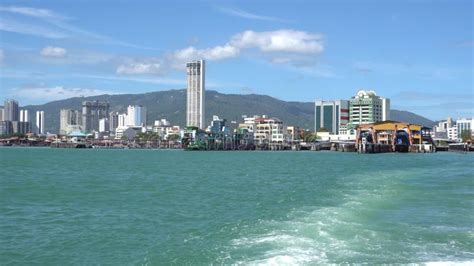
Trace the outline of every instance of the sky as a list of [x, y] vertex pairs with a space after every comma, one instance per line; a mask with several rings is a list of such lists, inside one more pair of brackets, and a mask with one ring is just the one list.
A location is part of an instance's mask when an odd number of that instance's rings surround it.
[[375, 90], [378, 95], [391, 99], [392, 108], [414, 112], [434, 120], [473, 116], [474, 97], [473, 66], [474, 34], [473, 1], [452, 0], [438, 1], [407, 0], [389, 1], [364, 0], [360, 1], [148, 1], [141, 0], [133, 1], [11, 1], [5, 0], [0, 3], [0, 92], [4, 99], [11, 98], [18, 100], [20, 105], [39, 104], [70, 97], [109, 94], [137, 93], [186, 88], [185, 62], [202, 59], [206, 60], [206, 89], [235, 94], [263, 94], [287, 101], [303, 101], [349, 99], [360, 89]]

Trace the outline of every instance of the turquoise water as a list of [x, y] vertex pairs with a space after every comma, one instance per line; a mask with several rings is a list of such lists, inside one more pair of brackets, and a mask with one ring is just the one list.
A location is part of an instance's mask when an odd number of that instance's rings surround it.
[[235, 264], [395, 263], [474, 262], [474, 154], [441, 153], [433, 154], [368, 154], [317, 152], [196, 152], [141, 150], [88, 150], [33, 148], [1, 148], [0, 153], [0, 264], [37, 264], [41, 265], [94, 264]]

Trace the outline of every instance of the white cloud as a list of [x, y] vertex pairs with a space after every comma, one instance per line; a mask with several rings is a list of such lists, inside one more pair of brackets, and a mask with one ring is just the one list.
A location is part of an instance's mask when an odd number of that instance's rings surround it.
[[38, 19], [36, 24], [28, 23], [28, 24], [15, 21], [15, 20], [3, 18], [0, 22], [0, 31], [12, 32], [46, 38], [56, 39], [65, 38], [74, 38], [82, 41], [85, 40], [138, 49], [153, 50], [160, 50], [153, 47], [143, 46], [114, 39], [114, 38], [104, 35], [95, 33], [72, 25], [65, 22], [69, 18], [60, 14], [58, 14], [48, 9], [41, 9], [28, 7], [10, 6], [0, 6], [0, 12], [9, 12], [14, 14], [32, 17]]
[[13, 95], [14, 97], [36, 102], [40, 101], [41, 102], [51, 101], [70, 98], [73, 97], [92, 96], [96, 95], [109, 94], [114, 94], [113, 92], [101, 90], [84, 88], [69, 88], [62, 86], [48, 87], [44, 87], [41, 86], [37, 87], [28, 87], [13, 89]]
[[0, 6], [0, 11], [14, 13], [33, 17], [42, 18], [64, 19], [67, 18], [63, 16], [55, 13], [50, 10], [27, 7], [9, 6]]
[[159, 74], [161, 71], [161, 65], [158, 63], [149, 63], [139, 62], [136, 62], [128, 64], [123, 64], [118, 67], [116, 71], [117, 74]]
[[50, 28], [46, 27], [39, 26], [31, 24], [26, 24], [12, 20], [1, 19], [0, 24], [0, 31], [12, 32], [46, 38], [53, 39], [65, 38], [69, 36], [66, 33], [60, 32]]
[[4, 62], [3, 61], [5, 57], [3, 49], [0, 49], [0, 64]]
[[235, 8], [218, 7], [217, 10], [218, 10], [223, 13], [231, 16], [240, 17], [248, 19], [259, 20], [265, 21], [284, 22], [285, 20], [273, 17], [258, 15], [250, 12]]
[[321, 53], [324, 49], [324, 47], [322, 35], [310, 33], [303, 31], [289, 30], [285, 29], [281, 30], [264, 32], [257, 32], [249, 30], [235, 35], [231, 40], [230, 44], [236, 47], [244, 49], [247, 48], [256, 48], [264, 52], [277, 52], [300, 53], [307, 53], [314, 54]]
[[47, 46], [41, 50], [40, 54], [45, 57], [62, 57], [66, 56], [67, 52], [66, 49], [59, 47]]
[[234, 58], [240, 53], [240, 49], [237, 48], [228, 44], [222, 46], [218, 46], [211, 48], [201, 49], [197, 49], [192, 46], [179, 50], [175, 51], [168, 59], [172, 61], [172, 65], [178, 68], [184, 68], [184, 63], [190, 61], [199, 59], [212, 60], [221, 60], [229, 58]]
[[290, 30], [282, 30], [263, 32], [257, 32], [249, 30], [236, 34], [225, 44], [209, 48], [199, 49], [192, 46], [176, 51], [167, 56], [167, 60], [170, 65], [176, 68], [180, 69], [184, 68], [185, 62], [200, 59], [211, 60], [219, 60], [238, 57], [244, 50], [255, 49], [264, 53], [275, 57], [270, 59], [271, 62], [280, 64], [289, 63], [297, 65], [299, 61], [304, 61], [306, 64], [308, 60], [306, 55], [316, 55], [322, 53], [324, 49], [324, 44], [322, 35], [302, 31]]
[[133, 82], [144, 83], [160, 85], [177, 85], [182, 86], [186, 85], [186, 81], [183, 79], [158, 78], [142, 78], [128, 77], [130, 76], [124, 77], [111, 76], [89, 75], [79, 75], [79, 77], [98, 79], [117, 81], [124, 81]]

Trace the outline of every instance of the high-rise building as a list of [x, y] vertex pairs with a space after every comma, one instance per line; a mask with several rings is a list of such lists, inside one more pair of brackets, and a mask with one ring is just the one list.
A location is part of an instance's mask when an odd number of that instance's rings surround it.
[[6, 121], [19, 121], [19, 106], [17, 101], [13, 100], [6, 100], [4, 104], [4, 109], [3, 120]]
[[111, 112], [109, 118], [109, 129], [111, 132], [115, 132], [115, 131], [118, 126], [118, 120], [119, 116], [118, 112]]
[[349, 100], [344, 100], [328, 101], [317, 100], [315, 103], [315, 132], [319, 131], [323, 128], [333, 134], [345, 134], [347, 129], [347, 125], [349, 122]]
[[372, 123], [381, 121], [385, 121], [390, 119], [390, 100], [376, 95], [375, 91], [369, 91], [359, 90], [356, 95], [350, 99], [350, 124], [353, 126]]
[[188, 84], [187, 93], [187, 97], [186, 126], [194, 126], [204, 130], [205, 102], [205, 60], [200, 60], [187, 63], [187, 78]]
[[61, 109], [60, 112], [60, 132], [58, 132], [62, 135], [68, 134], [74, 131], [77, 131], [81, 129], [82, 116], [81, 112], [77, 110], [65, 109]]
[[4, 108], [0, 108], [0, 122], [3, 121], [4, 121]]
[[45, 134], [44, 127], [44, 111], [37, 111], [36, 114], [36, 133], [40, 135], [41, 134]]
[[108, 118], [109, 114], [109, 103], [105, 101], [84, 101], [82, 104], [82, 124], [83, 128], [86, 132], [97, 131], [99, 130], [99, 120], [103, 118]]
[[125, 128], [127, 123], [127, 114], [119, 114], [118, 117], [118, 124], [117, 128]]
[[13, 128], [12, 121], [0, 121], [0, 135], [11, 135], [13, 132]]
[[127, 109], [127, 126], [133, 127], [146, 126], [146, 108], [140, 105], [134, 105], [136, 106], [129, 105]]
[[22, 122], [29, 122], [29, 115], [28, 110], [24, 109], [23, 109], [21, 110], [20, 111], [20, 117], [19, 121]]
[[30, 119], [28, 110], [24, 109], [23, 109], [21, 110], [20, 111], [20, 115], [19, 120], [17, 123], [16, 121], [12, 123], [14, 133], [25, 134], [30, 133]]
[[103, 118], [99, 120], [99, 132], [103, 133], [104, 132], [109, 132], [109, 118]]

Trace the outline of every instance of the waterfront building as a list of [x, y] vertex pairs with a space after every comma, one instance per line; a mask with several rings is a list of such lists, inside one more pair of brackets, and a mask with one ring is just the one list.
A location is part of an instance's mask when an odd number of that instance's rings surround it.
[[129, 105], [127, 109], [127, 121], [126, 126], [132, 127], [145, 126], [146, 124], [146, 108], [140, 105]]
[[462, 141], [462, 135], [464, 131], [466, 131], [470, 132], [472, 138], [473, 137], [474, 137], [473, 131], [474, 129], [474, 118], [466, 119], [468, 118], [461, 118], [456, 121], [457, 139], [458, 141]]
[[62, 135], [66, 135], [74, 131], [80, 131], [81, 129], [82, 115], [78, 110], [65, 109], [61, 109], [60, 112], [60, 129], [59, 133]]
[[187, 63], [187, 81], [188, 85], [187, 92], [187, 99], [186, 122], [187, 127], [197, 127], [200, 129], [204, 129], [205, 105], [205, 60], [200, 60]]
[[143, 131], [143, 128], [141, 127], [119, 127], [117, 129], [116, 128], [115, 139], [119, 140], [121, 139], [132, 140], [135, 138], [137, 134]]
[[44, 111], [36, 111], [36, 133], [39, 135], [45, 134], [44, 127]]
[[84, 101], [82, 104], [82, 124], [83, 128], [86, 132], [97, 131], [99, 130], [99, 120], [103, 118], [109, 118], [109, 103], [105, 101]]
[[4, 103], [4, 107], [3, 120], [6, 121], [19, 121], [19, 115], [20, 117], [19, 110], [19, 105], [17, 101], [13, 100], [6, 100]]
[[390, 118], [390, 100], [376, 95], [374, 91], [359, 90], [355, 96], [350, 99], [350, 120], [349, 122], [351, 126], [355, 126], [389, 120]]
[[301, 137], [304, 131], [305, 130], [295, 126], [288, 126], [287, 128], [287, 132], [288, 140], [291, 141], [301, 140]]
[[450, 140], [457, 141], [458, 139], [458, 133], [457, 128], [458, 127], [455, 126], [447, 128], [447, 136], [448, 140]]
[[256, 125], [255, 132], [254, 136], [256, 141], [261, 144], [266, 143], [281, 143], [285, 140], [286, 134], [285, 129], [281, 120], [277, 118], [268, 118], [267, 116], [263, 116], [255, 119]]
[[3, 121], [4, 121], [4, 108], [0, 108], [0, 122]]
[[169, 140], [169, 138], [171, 135], [175, 135], [179, 136], [181, 132], [180, 126], [175, 125], [173, 126], [166, 127], [164, 137], [167, 140]]
[[[447, 120], [441, 121], [436, 125], [433, 127], [432, 136], [432, 137], [440, 139], [448, 139], [448, 130], [451, 131], [451, 136], [452, 138], [453, 130], [454, 129], [450, 129], [453, 127], [453, 121], [449, 116]], [[457, 134], [457, 130], [456, 128], [456, 132]]]
[[165, 119], [160, 119], [162, 120], [155, 120], [152, 130], [152, 132], [156, 133], [160, 135], [162, 139], [167, 139], [171, 135], [180, 135], [180, 127], [176, 125], [172, 126], [170, 122], [169, 121]]
[[254, 133], [256, 125], [256, 119], [260, 118], [260, 116], [255, 116], [251, 117], [243, 116], [244, 122], [239, 124], [238, 127], [239, 130], [246, 130], [246, 132], [253, 133]]
[[322, 128], [333, 134], [345, 134], [347, 130], [347, 125], [349, 122], [349, 101], [345, 100], [327, 101], [317, 100], [315, 103], [315, 127], [314, 129], [317, 133]]
[[214, 114], [213, 119], [211, 122], [211, 126], [209, 127], [209, 131], [214, 134], [217, 134], [223, 132], [225, 128], [227, 119], [220, 119], [216, 114], [215, 116]]
[[[357, 128], [356, 141], [356, 149], [361, 150], [365, 150], [366, 144], [380, 144], [385, 146], [379, 147], [379, 151], [374, 152], [381, 152], [380, 149], [386, 149], [386, 151], [409, 151], [411, 145], [419, 145], [418, 150], [422, 149], [426, 151], [433, 151], [433, 142], [430, 135], [429, 129], [425, 128], [420, 125], [401, 122], [387, 121], [361, 125]], [[369, 146], [373, 149], [373, 145]]]

